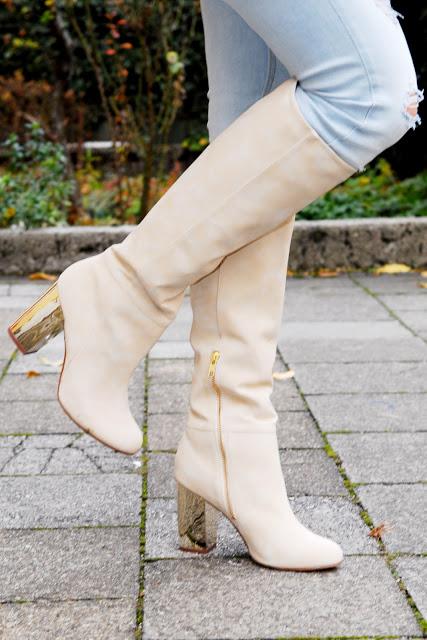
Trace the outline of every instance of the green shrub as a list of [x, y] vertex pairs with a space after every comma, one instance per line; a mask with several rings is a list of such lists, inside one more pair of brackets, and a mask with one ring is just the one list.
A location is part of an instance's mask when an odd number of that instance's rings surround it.
[[414, 177], [400, 180], [396, 177], [387, 161], [382, 158], [372, 165], [364, 172], [351, 178], [311, 204], [298, 214], [299, 219], [313, 220], [326, 219], [359, 218], [409, 216], [427, 216], [427, 170]]
[[8, 165], [0, 174], [0, 227], [16, 225], [24, 228], [65, 224], [74, 188], [74, 182], [66, 178], [66, 158], [62, 145], [47, 140], [43, 130], [38, 123], [26, 124], [26, 139], [21, 142], [16, 134], [10, 134], [1, 146], [8, 156]]

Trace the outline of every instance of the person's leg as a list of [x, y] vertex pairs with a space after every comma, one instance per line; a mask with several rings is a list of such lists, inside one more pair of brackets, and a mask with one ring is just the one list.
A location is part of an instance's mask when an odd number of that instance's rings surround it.
[[[266, 27], [263, 37], [291, 74], [295, 56], [306, 63], [298, 72], [301, 76], [314, 65], [324, 73], [315, 74], [320, 84], [322, 114], [337, 125], [332, 143], [350, 141], [347, 152], [355, 151], [350, 165], [316, 130], [304, 115], [296, 98], [295, 89], [317, 94], [316, 84], [302, 90], [297, 77], [290, 78], [250, 107], [212, 142], [151, 210], [149, 214], [125, 239], [96, 256], [82, 260], [68, 267], [60, 276], [54, 290], [10, 325], [10, 333], [24, 351], [35, 350], [42, 342], [42, 338], [52, 335], [49, 320], [53, 318], [53, 331], [58, 329], [59, 308], [63, 316], [66, 354], [59, 385], [58, 398], [63, 408], [77, 424], [110, 446], [128, 453], [136, 452], [142, 443], [141, 434], [130, 413], [127, 400], [127, 383], [134, 368], [175, 316], [181, 303], [185, 288], [214, 270], [226, 256], [275, 229], [312, 201], [354, 173], [362, 158], [377, 154], [402, 136], [411, 124], [401, 116], [401, 105], [393, 98], [402, 84], [412, 79], [413, 68], [406, 69], [404, 74], [388, 68], [390, 57], [386, 50], [379, 56], [374, 43], [390, 34], [383, 14], [372, 0], [360, 0], [365, 10], [360, 15], [352, 13], [348, 3], [341, 1], [339, 16], [335, 10], [336, 2], [321, 2], [322, 12], [316, 11], [314, 0], [275, 2], [277, 21], [269, 22], [257, 8], [264, 9], [266, 18], [273, 18], [268, 3], [253, 0], [238, 10], [252, 9], [253, 30], [259, 33], [260, 23]], [[336, 57], [354, 79], [361, 78], [350, 97], [346, 84], [345, 99], [337, 100], [343, 79], [336, 68]], [[285, 40], [291, 36], [283, 18], [292, 23], [297, 15], [305, 28], [298, 39]], [[331, 48], [338, 53], [331, 57], [330, 49], [312, 40], [312, 33], [324, 33], [326, 23]], [[352, 114], [352, 129], [345, 129], [349, 102], [364, 105]], [[238, 415], [238, 403], [233, 407], [232, 392], [227, 402], [227, 414], [233, 413], [233, 423]], [[280, 56], [269, 42], [282, 32]], [[408, 52], [399, 42], [392, 42], [405, 64]], [[369, 7], [374, 11], [367, 36], [365, 14]], [[368, 69], [364, 62], [370, 47], [376, 50]], [[372, 84], [380, 89], [366, 97], [366, 87]], [[228, 371], [223, 362], [221, 377], [225, 384]], [[370, 135], [357, 135], [366, 128]], [[345, 111], [346, 117], [338, 117], [338, 111]], [[366, 144], [363, 155], [359, 147]]]
[[[276, 229], [226, 257], [215, 270], [190, 287], [193, 320], [190, 339], [195, 354], [187, 429], [179, 448], [177, 468], [180, 464], [181, 450], [194, 427], [212, 431], [217, 428], [216, 414], [212, 415], [212, 404], [206, 401], [207, 374], [212, 351], [217, 350], [227, 367], [233, 369], [235, 393], [241, 407], [240, 420], [255, 432], [261, 428], [269, 434], [276, 423], [277, 415], [271, 402], [272, 376], [283, 304], [287, 265], [295, 215], [290, 220]], [[209, 138], [211, 142], [250, 106], [291, 76], [264, 42], [233, 9], [221, 0], [201, 0], [209, 88], [208, 122]], [[209, 550], [214, 543], [214, 529], [200, 511], [200, 502], [191, 498], [180, 487], [178, 500], [180, 545], [183, 549], [197, 551]], [[273, 495], [279, 491], [281, 501], [287, 495], [284, 485], [272, 486], [265, 472], [259, 486]], [[275, 456], [270, 462], [270, 468], [276, 461]], [[247, 318], [256, 318], [256, 322], [249, 322]], [[324, 562], [331, 561], [324, 553]], [[224, 432], [231, 426], [225, 423]]]
[[[216, 532], [210, 506], [200, 496], [213, 500], [214, 475], [220, 478], [222, 471], [217, 459], [224, 455], [224, 503], [234, 515], [252, 556], [263, 564], [284, 568], [315, 569], [335, 566], [342, 561], [342, 551], [336, 544], [309, 531], [295, 518], [286, 495], [286, 487], [282, 477], [275, 431], [277, 416], [271, 401], [272, 377], [285, 288], [287, 263], [293, 228], [293, 218], [288, 223], [226, 257], [216, 270], [190, 287], [193, 318], [191, 341], [195, 355], [188, 423], [179, 445], [176, 460], [176, 477], [178, 481], [178, 526], [180, 547], [186, 551], [207, 552], [216, 544]], [[249, 102], [255, 102], [290, 75], [264, 42], [230, 6], [221, 0], [202, 0], [209, 87], [208, 129], [211, 141], [247, 108]], [[220, 442], [218, 455], [206, 446], [206, 435], [219, 432]], [[213, 385], [209, 369], [215, 372], [218, 384]], [[193, 452], [197, 450], [205, 453], [200, 456]]]
[[[414, 128], [420, 121], [417, 111], [417, 104], [423, 97], [417, 86], [416, 74], [406, 40], [398, 20], [399, 14], [392, 9], [389, 0], [303, 0], [225, 0], [267, 44], [293, 77], [298, 79], [296, 98], [304, 117], [341, 158], [361, 169], [380, 152], [398, 140], [410, 127]], [[391, 126], [391, 131], [384, 127], [386, 120]]]

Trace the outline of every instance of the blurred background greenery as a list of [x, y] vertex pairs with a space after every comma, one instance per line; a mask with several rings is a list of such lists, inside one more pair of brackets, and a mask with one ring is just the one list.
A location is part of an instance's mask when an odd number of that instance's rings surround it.
[[[198, 0], [153, 1], [139, 0], [0, 0], [0, 228], [16, 225], [24, 228], [60, 224], [109, 224], [138, 223], [156, 201], [207, 144], [207, 82], [203, 43], [203, 31]], [[298, 216], [310, 219], [348, 217], [427, 215], [427, 159], [425, 126], [407, 135], [365, 170], [311, 205]], [[427, 63], [425, 52], [427, 13], [425, 2], [408, 3], [396, 0], [392, 6], [404, 15], [402, 26], [407, 36], [418, 74], [419, 88], [426, 86]]]

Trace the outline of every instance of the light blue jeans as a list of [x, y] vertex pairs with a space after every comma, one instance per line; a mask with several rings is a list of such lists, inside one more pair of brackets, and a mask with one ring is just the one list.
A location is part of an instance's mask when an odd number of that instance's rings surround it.
[[211, 140], [252, 104], [291, 76], [297, 79], [296, 98], [302, 113], [314, 130], [348, 163], [360, 171], [381, 152], [395, 143], [409, 130], [421, 122], [416, 108], [424, 96], [417, 86], [416, 73], [407, 43], [399, 22], [400, 15], [392, 9], [389, 0], [201, 0], [209, 88], [208, 129]]

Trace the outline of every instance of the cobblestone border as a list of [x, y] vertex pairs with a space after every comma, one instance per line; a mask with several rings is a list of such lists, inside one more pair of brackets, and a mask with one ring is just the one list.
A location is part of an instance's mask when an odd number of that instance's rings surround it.
[[[296, 221], [291, 250], [289, 268], [298, 271], [308, 271], [323, 267], [351, 269], [361, 269], [392, 262], [401, 262], [415, 268], [427, 267], [427, 218], [408, 217], [390, 219], [382, 218], [324, 221]], [[133, 229], [134, 224], [115, 227], [69, 227], [28, 230], [0, 229], [0, 274], [5, 275], [26, 275], [34, 271], [44, 271], [58, 274], [75, 261], [101, 252], [109, 245], [119, 242]]]

